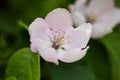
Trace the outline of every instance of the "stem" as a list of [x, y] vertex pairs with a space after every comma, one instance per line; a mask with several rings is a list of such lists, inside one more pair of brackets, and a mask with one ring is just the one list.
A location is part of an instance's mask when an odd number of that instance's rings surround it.
[[19, 25], [27, 30], [28, 30], [28, 25], [27, 25], [23, 22], [22, 21], [18, 21], [18, 23]]

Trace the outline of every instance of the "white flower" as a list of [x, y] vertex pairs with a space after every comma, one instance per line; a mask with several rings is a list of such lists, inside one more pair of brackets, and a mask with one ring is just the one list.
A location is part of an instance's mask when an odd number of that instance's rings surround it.
[[72, 19], [70, 14], [67, 10], [60, 8], [59, 8], [52, 11], [47, 15], [45, 19], [39, 18], [38, 18], [34, 21], [32, 23], [29, 28], [30, 39], [31, 43], [31, 50], [34, 52], [39, 52], [39, 53], [43, 59], [49, 62], [52, 62], [58, 65], [59, 64], [58, 60], [68, 63], [73, 62], [79, 60], [84, 57], [88, 48], [88, 46], [86, 46], [91, 36], [92, 31], [92, 27], [91, 24], [84, 23], [86, 24], [81, 25], [77, 28], [73, 28], [72, 25]]
[[89, 2], [86, 0], [77, 0], [75, 3], [75, 5], [70, 5], [70, 9], [72, 13], [73, 20], [76, 26], [77, 26], [85, 22], [88, 22], [93, 24], [93, 30], [92, 37], [94, 38], [98, 38], [102, 37], [107, 34], [111, 32], [112, 32], [112, 30], [120, 21], [120, 9], [116, 8], [114, 5], [114, 4], [113, 0], [90, 0], [90, 2]]

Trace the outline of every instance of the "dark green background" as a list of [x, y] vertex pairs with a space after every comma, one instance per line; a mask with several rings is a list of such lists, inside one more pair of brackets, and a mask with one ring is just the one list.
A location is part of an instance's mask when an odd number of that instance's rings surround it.
[[[120, 25], [116, 25], [118, 26], [114, 29], [113, 33], [106, 35], [105, 37], [98, 40], [90, 40], [89, 44], [90, 48], [88, 51], [87, 55], [81, 60], [74, 63], [72, 63], [68, 64], [60, 62], [60, 65], [58, 66], [54, 64], [45, 62], [45, 61], [41, 59], [41, 80], [120, 80], [120, 33]], [[74, 2], [74, 0], [0, 0], [0, 80], [3, 80], [5, 77], [5, 73], [7, 65], [9, 59], [13, 54], [15, 52], [19, 49], [26, 47], [29, 47], [30, 43], [29, 40], [29, 36], [28, 31], [21, 26], [18, 22], [21, 21], [25, 23], [27, 25], [29, 25], [35, 18], [40, 17], [44, 18], [45, 17], [47, 13], [56, 8], [60, 7], [64, 8], [68, 8], [68, 5]], [[119, 7], [120, 7], [120, 0], [115, 0], [116, 6]], [[13, 80], [13, 79], [14, 78], [10, 79]]]

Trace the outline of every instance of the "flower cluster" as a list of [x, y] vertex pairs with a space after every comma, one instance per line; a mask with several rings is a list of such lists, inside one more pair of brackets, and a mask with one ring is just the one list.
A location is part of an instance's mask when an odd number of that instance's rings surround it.
[[74, 5], [70, 5], [69, 7], [72, 14], [74, 24], [77, 26], [82, 24], [86, 22], [88, 22], [92, 24], [93, 25], [92, 38], [100, 38], [111, 32], [112, 32], [112, 30], [120, 21], [120, 9], [116, 8], [114, 4], [113, 0], [77, 0]]
[[[115, 8], [112, 0], [92, 0], [89, 2], [85, 0], [77, 0], [75, 4], [68, 7], [70, 7], [71, 15], [66, 9], [60, 8], [55, 9], [49, 13], [48, 14], [45, 18], [46, 19], [39, 18], [35, 19], [29, 27], [30, 40], [31, 44], [31, 50], [34, 52], [38, 52], [44, 60], [49, 61], [47, 62], [52, 62], [58, 65], [59, 64], [59, 60], [68, 63], [74, 62], [78, 60], [79, 60], [84, 57], [89, 47], [87, 44], [92, 35], [93, 38], [99, 38], [112, 31], [113, 27], [120, 22], [120, 10], [117, 8]], [[73, 26], [73, 22], [76, 27], [75, 29]]]

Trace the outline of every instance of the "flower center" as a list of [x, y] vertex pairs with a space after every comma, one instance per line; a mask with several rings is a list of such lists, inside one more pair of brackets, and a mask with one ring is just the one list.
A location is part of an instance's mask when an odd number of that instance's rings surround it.
[[62, 36], [54, 36], [54, 40], [52, 46], [54, 48], [57, 50], [63, 43], [64, 45], [64, 35]]
[[52, 31], [54, 30], [50, 28], [50, 29], [53, 33], [53, 35], [54, 36], [50, 37], [52, 43], [52, 47], [57, 50], [62, 44], [65, 44], [65, 42], [64, 38], [65, 32], [61, 31], [63, 30], [56, 31]]
[[93, 15], [88, 16], [87, 18], [87, 22], [90, 23], [94, 23], [96, 21], [97, 17], [98, 16], [96, 16], [92, 14]]

